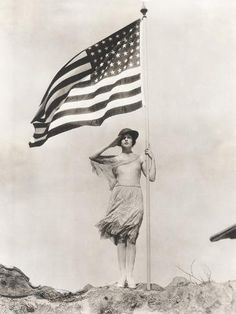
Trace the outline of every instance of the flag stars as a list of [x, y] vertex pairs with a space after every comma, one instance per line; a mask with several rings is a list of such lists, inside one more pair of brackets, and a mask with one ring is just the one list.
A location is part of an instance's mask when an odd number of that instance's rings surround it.
[[95, 77], [99, 81], [102, 79], [119, 74], [123, 71], [133, 67], [139, 66], [140, 62], [140, 49], [139, 26], [133, 26], [132, 29], [127, 29], [118, 33], [111, 35], [105, 39], [94, 45], [89, 51], [92, 61], [94, 72], [94, 77], [93, 79], [95, 83]]

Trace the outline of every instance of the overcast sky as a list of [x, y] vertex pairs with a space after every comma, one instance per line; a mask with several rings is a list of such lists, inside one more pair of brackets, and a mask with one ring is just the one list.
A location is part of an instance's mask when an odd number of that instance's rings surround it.
[[[29, 276], [33, 284], [51, 285], [56, 288], [77, 290], [87, 283], [98, 285], [114, 282], [118, 275], [116, 248], [109, 240], [100, 240], [98, 232], [94, 226], [105, 213], [109, 196], [107, 183], [93, 174], [87, 157], [113, 139], [122, 128], [127, 127], [136, 129], [141, 133], [134, 150], [141, 154], [144, 148], [144, 109], [126, 115], [114, 117], [105, 121], [101, 127], [85, 127], [65, 133], [51, 139], [41, 147], [30, 149], [27, 144], [34, 131], [30, 122], [37, 110], [42, 97], [53, 76], [67, 61], [77, 53], [140, 17], [141, 2], [137, 0], [92, 0], [88, 1], [68, 0], [5, 0], [0, 5], [0, 37], [1, 41], [0, 78], [1, 90], [0, 153], [1, 175], [0, 263], [9, 266], [17, 266]], [[236, 103], [236, 4], [234, 0], [160, 0], [148, 2], [148, 65], [150, 125], [150, 137], [152, 149], [157, 159], [157, 181], [151, 185], [152, 272], [152, 281], [165, 286], [176, 276], [183, 275], [176, 266], [188, 271], [194, 260], [193, 272], [198, 277], [204, 277], [204, 270], [209, 267], [214, 281], [225, 281], [236, 278], [236, 240], [225, 240], [213, 243], [208, 240], [211, 235], [231, 225], [236, 223], [236, 144], [235, 139]], [[137, 255], [135, 274], [137, 281], [146, 282], [145, 225], [144, 221], [137, 244]], [[113, 149], [112, 153], [118, 153], [120, 149]], [[145, 193], [145, 180], [142, 184]]]

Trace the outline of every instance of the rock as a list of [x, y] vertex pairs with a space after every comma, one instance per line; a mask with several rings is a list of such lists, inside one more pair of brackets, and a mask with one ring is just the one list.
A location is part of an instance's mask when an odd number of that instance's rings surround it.
[[63, 297], [64, 294], [50, 287], [46, 286], [41, 286], [43, 287], [40, 287], [34, 291], [34, 295], [40, 298], [45, 299], [51, 301], [55, 301]]
[[34, 287], [30, 284], [29, 279], [21, 270], [15, 267], [11, 268], [8, 268], [0, 264], [0, 295], [4, 296], [15, 297], [19, 297], [28, 296], [32, 294], [34, 290]]
[[79, 289], [79, 293], [85, 293], [92, 289], [93, 288], [95, 288], [90, 284], [85, 285], [80, 291]]
[[184, 277], [174, 277], [172, 281], [171, 282], [167, 287], [167, 288], [174, 287], [184, 286], [189, 284], [191, 282]]
[[233, 281], [228, 281], [228, 283], [227, 283], [229, 287], [231, 287], [236, 293], [236, 281], [235, 280]]
[[[151, 286], [151, 290], [158, 291], [163, 291], [164, 289], [164, 288], [154, 283], [152, 283]], [[145, 290], [147, 290], [147, 284], [145, 283], [141, 283], [137, 284], [137, 285], [136, 289]]]

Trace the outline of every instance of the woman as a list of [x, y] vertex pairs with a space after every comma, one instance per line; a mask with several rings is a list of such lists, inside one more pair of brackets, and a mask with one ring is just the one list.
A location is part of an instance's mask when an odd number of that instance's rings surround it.
[[[103, 173], [109, 181], [110, 189], [112, 190], [108, 208], [106, 215], [97, 225], [102, 237], [111, 239], [117, 247], [118, 256], [118, 260], [121, 276], [117, 284], [120, 287], [124, 287], [126, 283], [131, 288], [137, 287], [133, 278], [133, 271], [136, 253], [136, 242], [143, 217], [143, 199], [140, 184], [141, 172], [146, 176], [146, 165], [145, 156], [140, 156], [133, 153], [132, 149], [135, 144], [138, 137], [138, 131], [127, 128], [121, 130], [117, 138], [109, 145], [105, 147], [91, 157], [90, 158], [93, 167], [97, 174]], [[154, 156], [150, 149], [146, 149], [144, 154], [148, 155], [150, 161], [149, 172], [149, 180], [153, 182], [156, 176], [156, 169]], [[113, 156], [102, 156], [102, 153], [115, 146], [120, 146], [122, 151], [119, 155]]]

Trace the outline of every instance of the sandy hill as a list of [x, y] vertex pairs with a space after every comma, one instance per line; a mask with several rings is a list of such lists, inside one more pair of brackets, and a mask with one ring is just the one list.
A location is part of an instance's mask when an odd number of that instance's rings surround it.
[[35, 287], [30, 283], [29, 279], [22, 271], [15, 267], [9, 269], [0, 264], [0, 314], [21, 314], [25, 313], [50, 314], [134, 314], [146, 314], [150, 313], [154, 314], [165, 313], [171, 314], [178, 313], [185, 314], [183, 313], [197, 314], [204, 313], [213, 314], [236, 313], [236, 281], [230, 281], [225, 283], [205, 282], [198, 284], [190, 281], [183, 277], [175, 277], [167, 287], [162, 287], [153, 283], [151, 291], [147, 291], [145, 284], [138, 284], [136, 289], [122, 288], [118, 288], [114, 286], [94, 287], [88, 284], [82, 289], [74, 293], [67, 291], [58, 291], [50, 287], [44, 286]]

